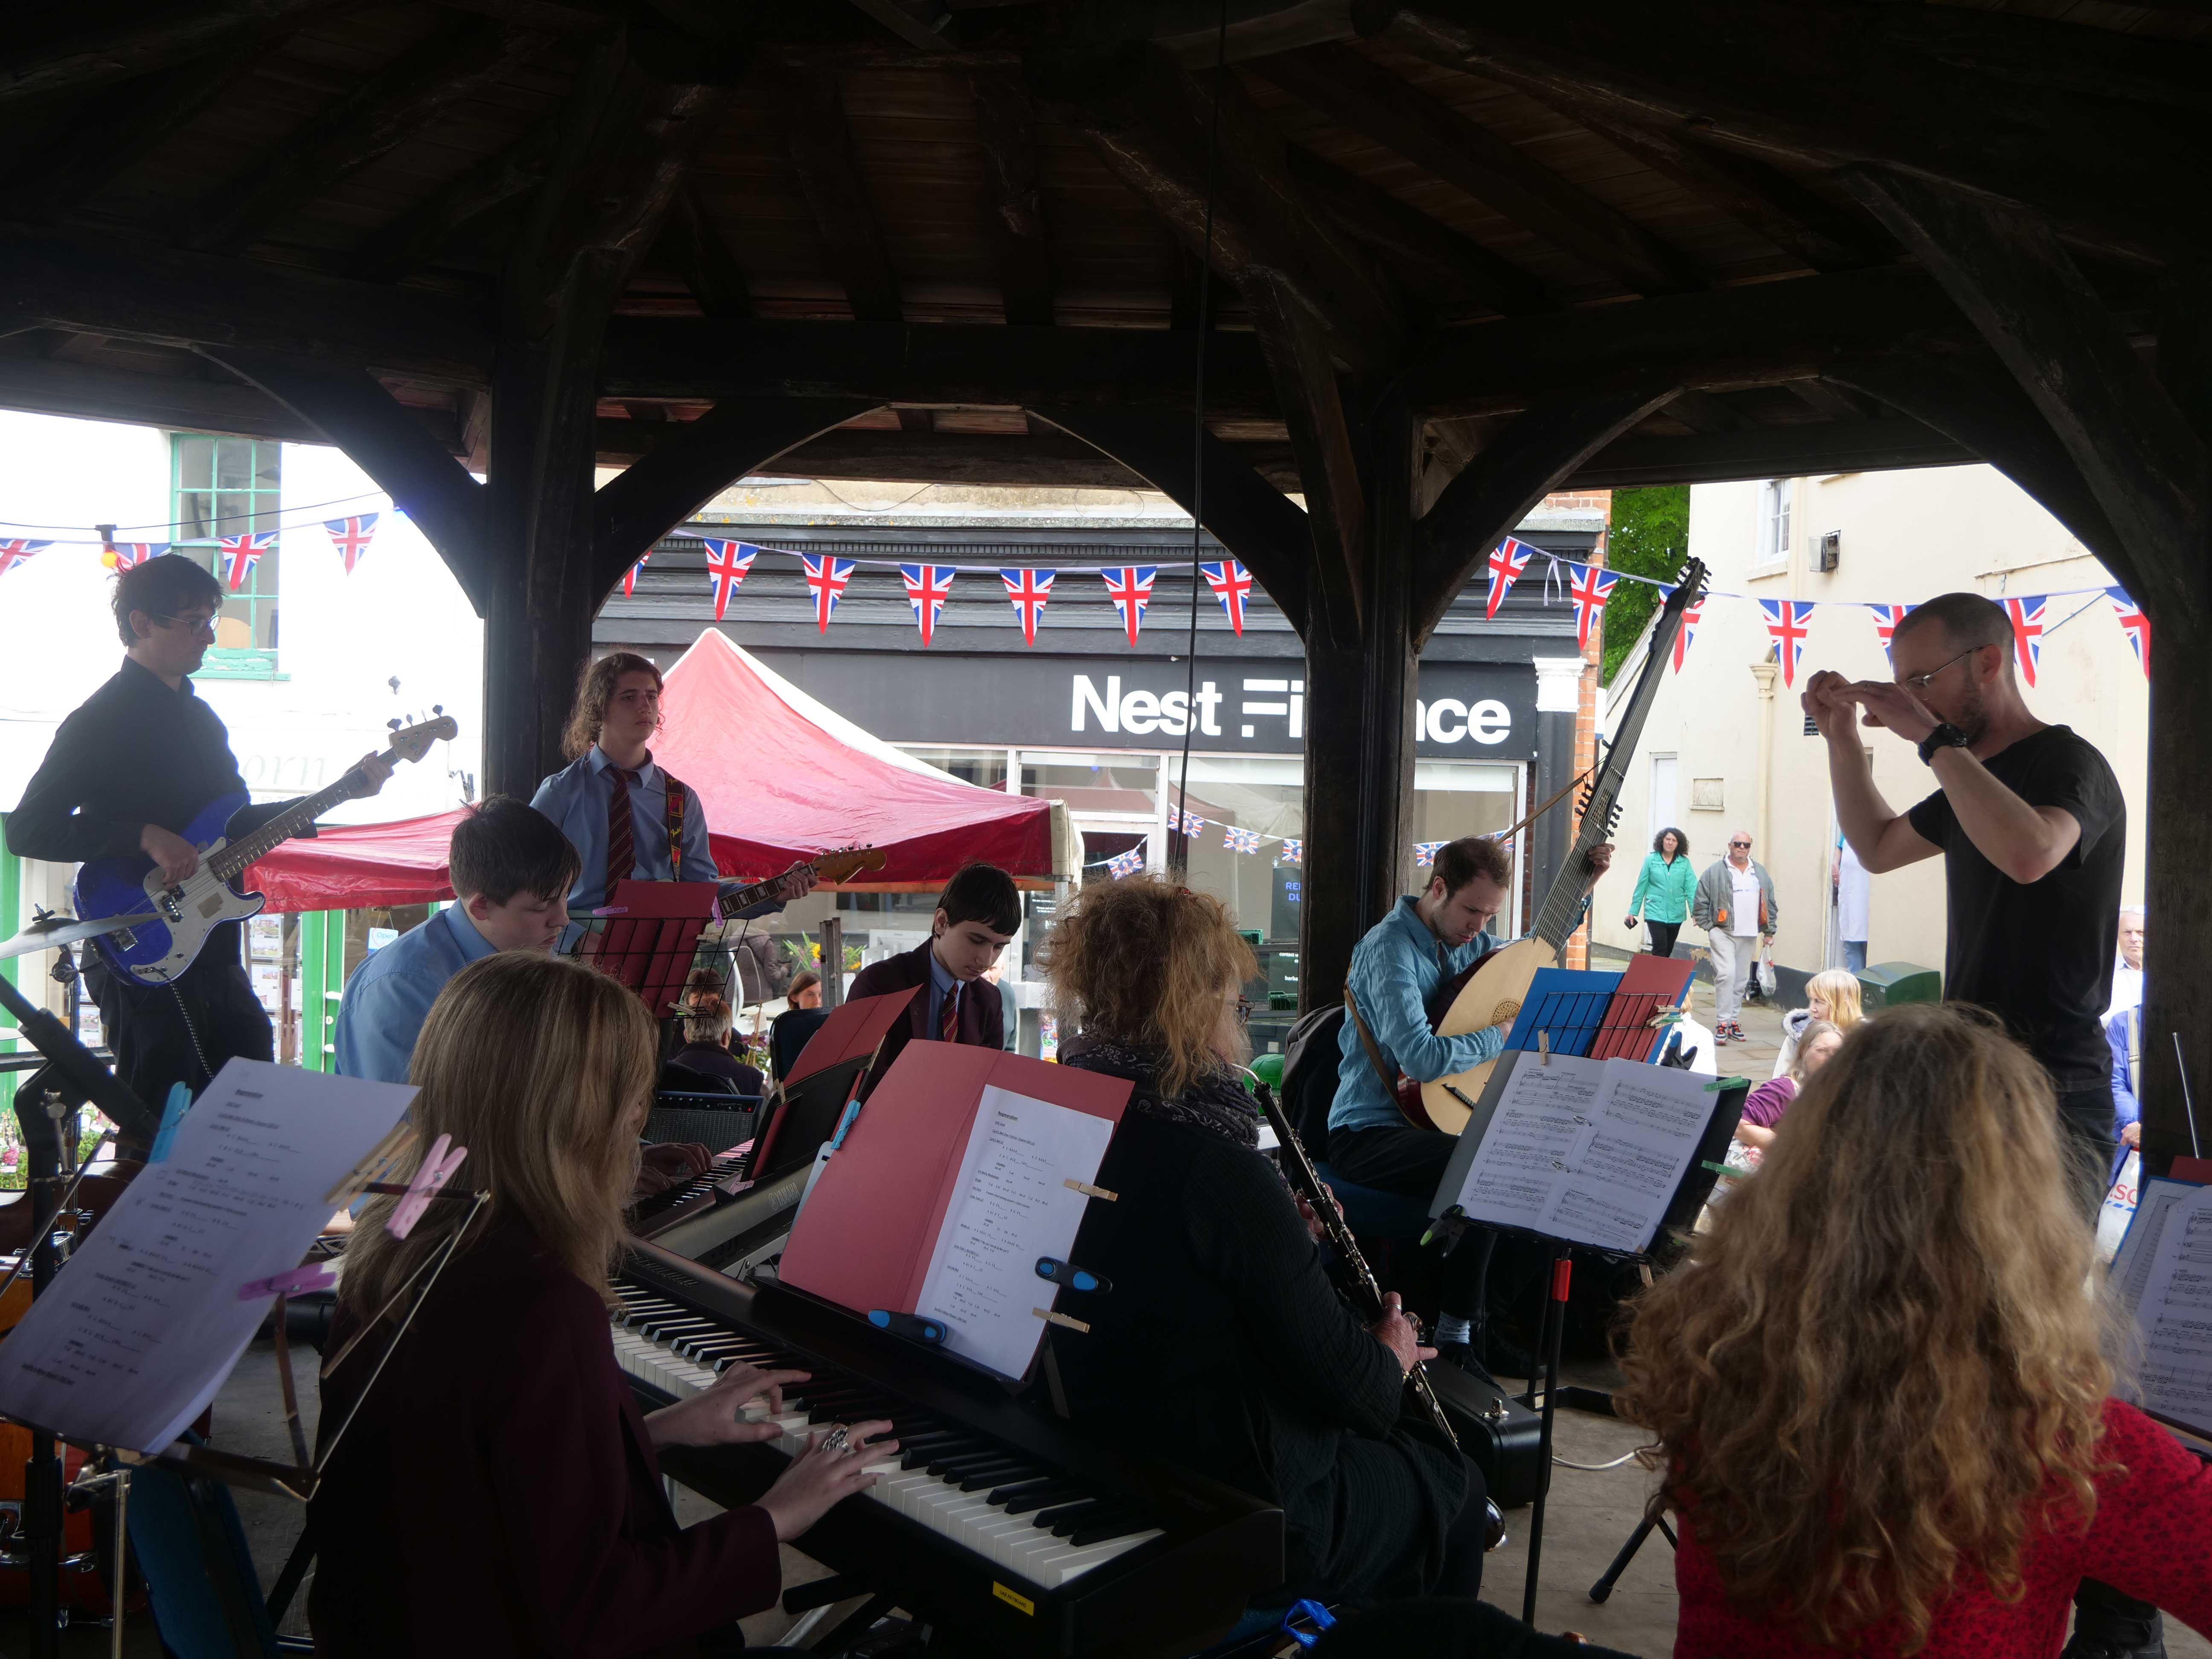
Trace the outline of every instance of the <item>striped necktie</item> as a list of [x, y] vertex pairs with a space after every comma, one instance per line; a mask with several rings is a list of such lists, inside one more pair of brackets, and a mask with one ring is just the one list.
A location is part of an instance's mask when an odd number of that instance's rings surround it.
[[951, 1042], [957, 1041], [957, 1012], [961, 985], [957, 982], [945, 993], [941, 1006], [939, 1036], [941, 1041]]
[[604, 897], [611, 901], [617, 882], [630, 878], [635, 863], [634, 824], [630, 801], [629, 787], [639, 781], [639, 772], [611, 766], [612, 789], [610, 803]]

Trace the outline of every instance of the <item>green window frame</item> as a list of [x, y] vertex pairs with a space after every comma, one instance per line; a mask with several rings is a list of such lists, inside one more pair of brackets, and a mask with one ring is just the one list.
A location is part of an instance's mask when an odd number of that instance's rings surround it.
[[207, 678], [278, 678], [278, 631], [283, 542], [262, 554], [253, 571], [239, 590], [230, 591], [220, 539], [228, 535], [277, 530], [281, 501], [281, 444], [275, 441], [179, 433], [171, 435], [173, 550], [204, 562], [226, 589], [217, 645], [210, 650], [199, 674]]

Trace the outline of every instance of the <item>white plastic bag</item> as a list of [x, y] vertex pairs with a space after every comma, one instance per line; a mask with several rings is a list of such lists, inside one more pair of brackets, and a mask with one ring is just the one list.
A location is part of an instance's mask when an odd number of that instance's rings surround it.
[[1762, 936], [1759, 955], [1754, 965], [1753, 974], [1759, 992], [1762, 998], [1770, 1001], [1778, 995], [1778, 979], [1772, 956], [1771, 936]]

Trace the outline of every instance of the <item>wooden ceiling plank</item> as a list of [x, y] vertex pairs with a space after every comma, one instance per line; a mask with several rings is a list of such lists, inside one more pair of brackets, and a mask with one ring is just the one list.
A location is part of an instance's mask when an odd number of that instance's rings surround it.
[[696, 178], [686, 179], [670, 216], [666, 235], [684, 282], [705, 318], [746, 318], [754, 314], [747, 276], [702, 197]]
[[854, 149], [836, 71], [818, 66], [779, 64], [772, 73], [783, 112], [790, 157], [818, 234], [830, 270], [844, 289], [854, 318], [860, 322], [897, 322], [904, 315], [900, 290], [884, 238], [881, 224]]
[[401, 217], [372, 233], [355, 252], [360, 271], [368, 279], [394, 282], [433, 262], [455, 234], [474, 220], [542, 184], [550, 165], [558, 127], [557, 117], [542, 121], [510, 144], [465, 170]]
[[252, 243], [279, 219], [413, 136], [445, 109], [544, 47], [546, 36], [484, 19], [466, 19], [439, 29], [367, 80], [303, 132], [292, 135], [213, 193], [194, 212], [185, 246], [203, 251]]
[[1899, 419], [1839, 422], [1786, 428], [1753, 428], [1680, 439], [1628, 434], [1600, 449], [1568, 476], [1562, 488], [1611, 489], [1971, 464], [1982, 459], [1974, 450], [1917, 420]]
[[1352, 48], [1329, 45], [1255, 61], [1247, 67], [1349, 130], [1358, 132], [1619, 280], [1634, 291], [1648, 295], [1692, 290], [1707, 284], [1689, 260], [1619, 211], [1534, 161], [1510, 143]]
[[1011, 324], [1048, 325], [1054, 322], [1054, 277], [1038, 171], [1034, 111], [1026, 88], [1016, 72], [983, 71], [972, 77], [975, 102], [993, 204], [992, 229], [998, 252], [1000, 287], [1006, 322]]
[[364, 0], [218, 0], [187, 7], [149, 0], [125, 17], [80, 33], [63, 33], [0, 52], [0, 102], [124, 81], [235, 45], [240, 37], [253, 36], [276, 21], [307, 22], [317, 15], [357, 9]]

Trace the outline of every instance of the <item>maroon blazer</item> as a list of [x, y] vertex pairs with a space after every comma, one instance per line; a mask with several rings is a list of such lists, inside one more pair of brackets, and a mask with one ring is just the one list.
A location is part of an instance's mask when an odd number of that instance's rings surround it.
[[[308, 1513], [319, 1559], [308, 1606], [317, 1652], [343, 1659], [441, 1655], [563, 1656], [691, 1656], [701, 1635], [774, 1605], [781, 1589], [774, 1522], [758, 1506], [739, 1508], [680, 1530], [665, 1498], [641, 1414], [611, 1349], [608, 1312], [598, 1296], [545, 1250], [526, 1224], [502, 1221], [448, 1265], [341, 1441]], [[373, 1334], [322, 1388], [321, 1432], [331, 1433], [354, 1404], [384, 1345]], [[331, 1352], [356, 1327], [343, 1310], [331, 1334]]]
[[[896, 1023], [884, 1038], [876, 1063], [858, 1093], [864, 1101], [908, 1042], [916, 1039], [936, 1040], [939, 1034], [929, 1027], [929, 993], [932, 942], [927, 940], [916, 949], [868, 965], [856, 975], [845, 993], [848, 1000], [921, 987], [922, 993], [912, 1000], [905, 1020]], [[955, 1039], [961, 1043], [1002, 1049], [1005, 1046], [1002, 1000], [999, 988], [981, 977], [961, 987]]]

